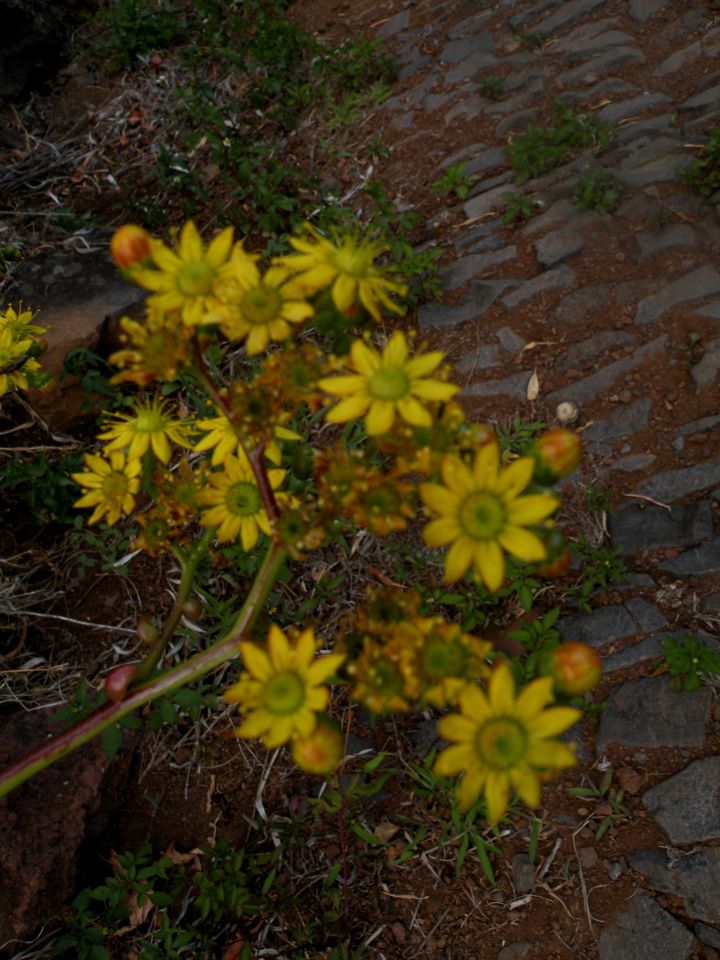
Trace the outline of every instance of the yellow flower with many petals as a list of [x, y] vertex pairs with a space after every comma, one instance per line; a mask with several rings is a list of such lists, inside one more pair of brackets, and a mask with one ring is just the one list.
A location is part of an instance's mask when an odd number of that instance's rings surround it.
[[358, 300], [377, 322], [381, 321], [380, 306], [398, 314], [404, 311], [387, 295], [391, 292], [404, 297], [408, 290], [405, 284], [389, 278], [389, 270], [375, 265], [374, 260], [388, 248], [353, 234], [338, 237], [334, 243], [324, 237], [309, 224], [304, 223], [306, 235], [291, 238], [290, 243], [297, 253], [277, 258], [275, 262], [280, 264], [295, 275], [293, 282], [306, 295], [313, 295], [330, 285], [332, 300], [338, 311], [346, 313]]
[[117, 522], [121, 515], [129, 515], [135, 507], [135, 495], [138, 491], [140, 483], [141, 462], [137, 459], [126, 459], [125, 452], [111, 452], [108, 460], [96, 454], [85, 454], [86, 471], [72, 474], [72, 478], [88, 491], [73, 505], [77, 507], [95, 507], [94, 511], [87, 522], [92, 525], [106, 515], [106, 523], [111, 526]]
[[144, 402], [136, 401], [133, 414], [116, 414], [114, 420], [107, 420], [104, 425], [106, 429], [98, 435], [99, 439], [111, 441], [104, 446], [107, 451], [127, 449], [129, 459], [141, 459], [148, 449], [152, 449], [154, 454], [163, 464], [167, 464], [171, 455], [170, 441], [182, 447], [191, 447], [186, 438], [190, 431], [187, 421], [173, 419], [167, 412], [167, 401], [154, 398]]
[[538, 807], [541, 797], [541, 781], [555, 771], [575, 764], [575, 755], [569, 747], [553, 737], [571, 727], [581, 715], [580, 711], [567, 707], [546, 707], [552, 700], [552, 681], [549, 677], [534, 680], [516, 697], [511, 669], [505, 661], [495, 667], [489, 682], [487, 695], [478, 687], [469, 683], [459, 695], [460, 713], [447, 715], [438, 721], [438, 733], [452, 744], [440, 753], [434, 765], [434, 773], [443, 776], [463, 775], [457, 790], [460, 806], [467, 810], [484, 792], [489, 822], [496, 823], [507, 810], [511, 787], [515, 789], [523, 801], [531, 807]]
[[213, 296], [213, 287], [218, 277], [220, 268], [228, 259], [232, 248], [233, 230], [230, 226], [221, 232], [205, 248], [193, 221], [188, 221], [181, 230], [177, 246], [174, 251], [155, 238], [150, 239], [150, 255], [155, 267], [149, 268], [144, 266], [132, 267], [128, 271], [130, 278], [141, 286], [154, 292], [147, 302], [161, 311], [179, 310], [184, 323], [193, 327], [206, 322], [205, 315], [211, 304]]
[[283, 341], [291, 335], [291, 324], [297, 324], [314, 316], [313, 308], [284, 282], [289, 278], [287, 271], [278, 267], [270, 267], [262, 276], [257, 266], [258, 256], [247, 253], [240, 244], [236, 244], [229, 262], [221, 268], [215, 287], [217, 301], [209, 317], [209, 321], [218, 323], [225, 334], [232, 340], [245, 340], [247, 354], [254, 355], [264, 351], [270, 341]]
[[42, 327], [31, 322], [33, 318], [33, 312], [29, 309], [23, 309], [21, 302], [16, 310], [11, 304], [5, 310], [0, 312], [0, 330], [9, 329], [16, 340], [28, 339], [28, 337], [37, 336], [47, 332], [47, 328]]
[[182, 325], [178, 312], [165, 313], [148, 305], [147, 316], [143, 324], [124, 316], [120, 322], [122, 332], [120, 340], [130, 345], [114, 353], [109, 358], [111, 363], [124, 369], [112, 378], [112, 383], [132, 382], [140, 386], [146, 386], [157, 380], [170, 381], [177, 379], [179, 371], [190, 365], [192, 330]]
[[[220, 465], [228, 454], [236, 454], [240, 446], [240, 439], [233, 426], [225, 416], [221, 415], [216, 417], [199, 420], [194, 424], [201, 430], [206, 431], [205, 435], [195, 445], [194, 449], [198, 452], [212, 450], [211, 465], [216, 466]], [[282, 453], [277, 441], [273, 440], [265, 446], [264, 452], [266, 459], [278, 467], [282, 461]], [[300, 440], [301, 436], [294, 431], [278, 426], [272, 431], [276, 437], [283, 440]]]
[[39, 369], [39, 363], [27, 353], [34, 343], [31, 338], [17, 339], [10, 327], [0, 329], [0, 397], [14, 389], [28, 389], [27, 372], [33, 372]]
[[431, 426], [432, 415], [425, 405], [426, 401], [447, 401], [459, 391], [458, 386], [438, 380], [424, 379], [442, 363], [444, 353], [437, 351], [418, 355], [410, 360], [407, 341], [401, 331], [394, 333], [381, 354], [360, 340], [352, 342], [348, 364], [355, 374], [324, 378], [319, 381], [318, 386], [326, 392], [344, 398], [326, 414], [327, 421], [339, 423], [367, 415], [365, 421], [368, 434], [372, 436], [383, 434], [390, 430], [397, 414], [404, 420], [415, 426]]
[[[217, 539], [221, 542], [233, 541], [240, 535], [243, 550], [249, 551], [256, 545], [260, 530], [269, 536], [271, 532], [270, 525], [251, 465], [243, 454], [238, 457], [229, 455], [225, 458], [222, 472], [209, 473], [208, 480], [210, 487], [199, 494], [199, 502], [209, 508], [203, 511], [200, 522], [206, 526], [218, 526]], [[272, 490], [277, 489], [285, 477], [285, 470], [269, 469], [267, 473]]]
[[423, 538], [430, 547], [451, 546], [445, 561], [445, 582], [458, 581], [472, 565], [489, 590], [495, 591], [501, 586], [505, 573], [503, 550], [530, 564], [546, 559], [546, 548], [538, 536], [523, 527], [541, 522], [553, 513], [560, 503], [556, 498], [546, 493], [519, 496], [531, 480], [534, 467], [533, 457], [518, 458], [507, 468], [500, 470], [498, 444], [488, 442], [476, 454], [472, 468], [466, 466], [459, 456], [452, 454], [445, 455], [440, 469], [444, 484], [424, 483], [420, 485], [420, 494], [425, 503], [440, 516], [428, 524], [423, 531]]
[[286, 636], [275, 624], [269, 630], [267, 651], [247, 641], [240, 644], [245, 670], [239, 681], [225, 692], [224, 701], [239, 704], [246, 715], [236, 735], [243, 738], [262, 738], [264, 745], [270, 749], [280, 746], [296, 736], [307, 737], [316, 729], [317, 714], [326, 708], [329, 697], [326, 682], [337, 670], [344, 658], [342, 654], [332, 654], [316, 657], [317, 645], [312, 628], [301, 632], [292, 646]]

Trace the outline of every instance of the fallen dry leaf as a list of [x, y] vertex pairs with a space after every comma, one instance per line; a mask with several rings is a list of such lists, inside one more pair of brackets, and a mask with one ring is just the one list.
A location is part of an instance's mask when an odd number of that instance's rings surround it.
[[528, 401], [532, 401], [536, 400], [539, 394], [539, 379], [536, 370], [534, 370], [531, 376], [527, 386], [526, 396]]

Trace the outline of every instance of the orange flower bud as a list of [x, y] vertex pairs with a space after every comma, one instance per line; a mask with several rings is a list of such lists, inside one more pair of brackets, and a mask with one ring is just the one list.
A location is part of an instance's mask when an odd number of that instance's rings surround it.
[[328, 774], [336, 769], [344, 755], [344, 745], [342, 733], [337, 723], [325, 715], [321, 715], [317, 719], [314, 729], [307, 736], [299, 736], [293, 739], [291, 747], [294, 761], [303, 770], [317, 774]]
[[130, 681], [138, 669], [136, 665], [123, 665], [112, 670], [106, 677], [104, 683], [104, 691], [108, 699], [113, 702], [119, 702], [125, 699]]
[[550, 561], [536, 568], [536, 573], [542, 576], [556, 578], [564, 577], [570, 569], [572, 560], [572, 552], [567, 546], [566, 548]]
[[539, 437], [532, 445], [529, 452], [535, 459], [536, 463], [534, 475], [535, 482], [545, 485], [551, 485], [561, 478], [567, 476], [573, 472], [579, 464], [581, 456], [581, 440], [577, 434], [561, 428], [556, 428]]
[[183, 603], [182, 611], [185, 617], [192, 621], [198, 620], [202, 616], [204, 609], [203, 603], [197, 598], [190, 598]]
[[110, 250], [112, 258], [116, 265], [122, 269], [128, 269], [134, 266], [139, 266], [150, 259], [150, 234], [142, 227], [132, 224], [126, 224], [116, 231], [110, 241]]
[[584, 644], [575, 642], [566, 642], [549, 652], [546, 673], [553, 677], [555, 692], [571, 696], [579, 696], [595, 688], [602, 675], [602, 662], [596, 651]]

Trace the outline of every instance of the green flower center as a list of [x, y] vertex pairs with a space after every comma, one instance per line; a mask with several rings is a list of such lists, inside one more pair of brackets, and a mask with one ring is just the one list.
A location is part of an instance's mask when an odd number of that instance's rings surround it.
[[499, 717], [489, 720], [481, 726], [476, 738], [476, 746], [482, 762], [491, 769], [506, 770], [516, 766], [523, 760], [527, 749], [527, 740], [526, 731], [515, 719], [503, 717]]
[[389, 699], [393, 696], [402, 694], [405, 686], [403, 675], [397, 666], [392, 660], [382, 658], [375, 661], [368, 672], [368, 685], [372, 692], [381, 697]]
[[102, 482], [101, 489], [106, 500], [118, 502], [123, 500], [129, 489], [129, 480], [125, 474], [116, 470], [104, 477]]
[[273, 676], [264, 686], [263, 697], [264, 704], [268, 711], [275, 714], [286, 715], [295, 713], [303, 706], [305, 699], [305, 684], [301, 677], [293, 671], [281, 671]]
[[395, 367], [383, 366], [371, 376], [368, 382], [368, 391], [376, 400], [395, 401], [407, 396], [410, 390], [410, 379], [401, 367]]
[[140, 409], [132, 425], [136, 432], [152, 434], [164, 432], [168, 428], [168, 423], [161, 410], [155, 407], [148, 407]]
[[215, 276], [215, 272], [212, 267], [203, 261], [183, 265], [182, 270], [178, 273], [176, 283], [179, 291], [189, 297], [204, 296], [210, 294]]
[[334, 255], [334, 264], [340, 273], [346, 274], [357, 279], [366, 277], [373, 258], [373, 251], [358, 245], [353, 241], [347, 241]]
[[240, 304], [240, 309], [245, 319], [252, 324], [265, 325], [271, 322], [278, 317], [282, 306], [282, 298], [280, 294], [275, 288], [264, 285], [260, 285], [245, 293]]
[[460, 677], [464, 675], [467, 658], [467, 650], [461, 643], [449, 641], [441, 637], [430, 637], [423, 650], [423, 665], [426, 675], [432, 679], [440, 679], [444, 677]]
[[379, 514], [383, 516], [394, 515], [399, 514], [399, 499], [396, 493], [392, 490], [386, 487], [381, 487], [370, 491], [363, 500], [363, 504], [366, 511], [371, 514]]
[[464, 500], [460, 507], [458, 518], [460, 524], [464, 531], [472, 538], [478, 540], [494, 540], [506, 525], [504, 506], [500, 498], [493, 494], [487, 493], [473, 493]]
[[225, 505], [229, 512], [237, 516], [255, 516], [262, 510], [262, 501], [258, 488], [249, 481], [239, 481], [228, 488], [225, 498]]

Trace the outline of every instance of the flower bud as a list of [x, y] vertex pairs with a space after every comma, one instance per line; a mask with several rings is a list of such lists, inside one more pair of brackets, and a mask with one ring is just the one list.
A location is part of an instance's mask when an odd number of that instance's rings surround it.
[[335, 770], [343, 758], [344, 752], [344, 743], [341, 729], [335, 721], [324, 714], [317, 718], [316, 724], [310, 734], [294, 738], [291, 745], [293, 758], [298, 767], [311, 773], [318, 774], [328, 774]]
[[138, 636], [143, 643], [151, 647], [159, 638], [159, 631], [157, 627], [148, 620], [144, 618], [138, 621], [137, 630]]
[[202, 616], [204, 609], [203, 603], [197, 598], [193, 597], [186, 600], [182, 607], [182, 611], [185, 617], [192, 621], [198, 620]]
[[573, 697], [582, 695], [595, 687], [602, 676], [602, 662], [596, 651], [584, 644], [575, 642], [566, 642], [546, 654], [543, 672], [553, 678], [555, 692]]
[[138, 670], [137, 665], [122, 665], [112, 670], [106, 677], [104, 683], [104, 691], [109, 701], [116, 702], [120, 702], [126, 698], [128, 687], [133, 676]]
[[142, 227], [132, 224], [126, 224], [116, 231], [110, 241], [110, 253], [115, 264], [122, 269], [128, 269], [132, 267], [141, 265], [146, 261], [150, 260], [150, 234]]
[[535, 469], [533, 478], [536, 482], [546, 486], [554, 484], [558, 479], [570, 475], [578, 466], [581, 456], [581, 440], [577, 434], [562, 428], [556, 428], [539, 437], [531, 446], [529, 452], [535, 458]]

